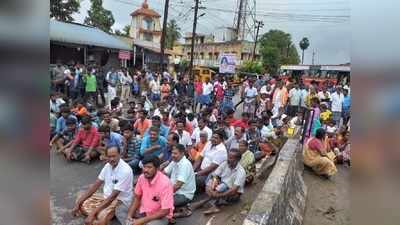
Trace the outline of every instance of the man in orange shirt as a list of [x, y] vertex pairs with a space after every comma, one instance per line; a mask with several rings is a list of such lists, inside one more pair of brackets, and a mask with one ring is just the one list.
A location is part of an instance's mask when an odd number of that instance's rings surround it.
[[139, 119], [134, 123], [134, 127], [140, 134], [143, 137], [146, 130], [150, 127], [151, 127], [151, 121], [145, 117], [147, 117], [147, 111], [142, 109], [143, 110], [139, 111]]

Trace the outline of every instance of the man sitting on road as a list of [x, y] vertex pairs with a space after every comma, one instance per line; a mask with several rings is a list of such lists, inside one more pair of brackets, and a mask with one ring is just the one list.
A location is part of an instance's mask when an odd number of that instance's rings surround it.
[[207, 178], [213, 172], [225, 161], [227, 160], [227, 150], [223, 142], [223, 133], [216, 131], [213, 135], [210, 143], [207, 144], [197, 160], [194, 163], [193, 167], [196, 172], [196, 180], [197, 190], [204, 190]]
[[133, 170], [134, 174], [136, 175], [140, 173], [140, 170], [137, 169], [140, 161], [140, 155], [141, 139], [136, 137], [134, 134], [132, 126], [128, 124], [121, 128], [121, 129], [123, 133], [124, 141], [124, 145], [123, 150], [121, 154], [122, 155], [122, 159], [130, 165]]
[[229, 204], [238, 202], [242, 193], [243, 195], [246, 177], [246, 173], [244, 169], [240, 164], [241, 156], [240, 152], [233, 148], [228, 155], [228, 160], [219, 165], [219, 166], [212, 175], [207, 184], [206, 191], [208, 198], [199, 202], [192, 204], [192, 209], [198, 208], [207, 202], [210, 202], [212, 206], [208, 210], [204, 211], [204, 214], [209, 214], [216, 213], [220, 211], [217, 205]]
[[[182, 144], [178, 144], [172, 147], [172, 162], [164, 169], [164, 173], [169, 176], [174, 186], [174, 207], [183, 207], [187, 205], [193, 198], [196, 190], [195, 176], [192, 165], [189, 160], [185, 156], [185, 148]], [[177, 212], [175, 212], [174, 217], [190, 216], [191, 212], [186, 208], [182, 208]]]
[[239, 144], [239, 149], [238, 149], [241, 154], [241, 156], [240, 165], [245, 169], [246, 175], [246, 184], [248, 184], [252, 183], [255, 177], [256, 170], [255, 165], [255, 158], [253, 152], [252, 152], [249, 150], [247, 141], [242, 140]]
[[[161, 117], [159, 116], [153, 116], [151, 122], [151, 126], [155, 126], [155, 127], [159, 128], [160, 132], [159, 132], [162, 137], [167, 138], [169, 133], [169, 128], [163, 124], [161, 122]], [[144, 136], [145, 137], [149, 136], [150, 127], [145, 131]]]
[[105, 150], [110, 146], [118, 146], [122, 151], [123, 147], [123, 136], [118, 133], [114, 132], [112, 132], [110, 126], [106, 125], [102, 125], [98, 130], [100, 137], [100, 145], [97, 149], [97, 150], [100, 155], [100, 160], [102, 160], [106, 159], [106, 157]]
[[100, 138], [99, 134], [97, 130], [92, 124], [91, 119], [86, 116], [81, 119], [82, 128], [78, 132], [71, 146], [65, 150], [65, 155], [68, 160], [76, 160], [85, 162], [89, 163], [91, 159], [97, 158], [99, 155], [96, 149], [98, 147]]
[[100, 114], [103, 120], [101, 121], [100, 126], [102, 126], [106, 125], [110, 127], [113, 132], [119, 132], [120, 130], [119, 124], [119, 120], [115, 118], [112, 118], [111, 113], [109, 111], [105, 110], [100, 113]]
[[133, 202], [129, 208], [126, 223], [122, 224], [131, 225], [167, 225], [169, 220], [172, 219], [174, 207], [173, 186], [168, 177], [158, 170], [160, 165], [160, 159], [153, 155], [146, 155], [143, 160], [143, 174], [139, 176], [134, 192], [135, 197]]
[[[133, 174], [131, 169], [127, 163], [120, 159], [120, 153], [118, 147], [112, 146], [106, 150], [107, 159], [107, 163], [103, 168], [94, 184], [93, 183], [86, 192], [79, 196], [72, 211], [73, 215], [77, 216], [82, 213], [88, 217], [85, 220], [85, 225], [90, 225], [94, 224], [103, 225], [107, 225], [115, 215], [122, 225], [124, 224], [127, 214], [127, 210], [118, 210], [121, 208], [127, 208], [131, 203], [133, 196], [132, 190], [133, 188]], [[103, 185], [103, 194], [99, 194], [95, 192]]]
[[76, 124], [76, 119], [72, 118], [67, 118], [66, 123], [66, 127], [68, 128], [62, 131], [63, 132], [58, 133], [54, 136], [50, 142], [50, 147], [52, 147], [55, 143], [56, 151], [59, 152], [64, 153], [65, 149], [71, 146], [73, 142], [73, 140], [76, 135], [78, 130]]
[[239, 142], [243, 140], [246, 140], [246, 136], [242, 127], [238, 126], [234, 128], [234, 135], [228, 139], [225, 143], [226, 146], [229, 152], [230, 149], [236, 148], [235, 149], [239, 148]]

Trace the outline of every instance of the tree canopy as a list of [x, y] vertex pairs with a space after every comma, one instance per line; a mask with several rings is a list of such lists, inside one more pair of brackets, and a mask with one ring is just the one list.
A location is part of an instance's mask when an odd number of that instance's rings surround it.
[[243, 72], [254, 73], [260, 74], [264, 72], [263, 66], [261, 62], [259, 61], [244, 61], [239, 69], [239, 71]]
[[182, 36], [180, 32], [181, 29], [177, 24], [175, 20], [170, 20], [167, 25], [166, 38], [166, 47], [170, 49], [172, 49], [175, 41], [179, 40], [181, 37]]
[[106, 9], [102, 6], [103, 1], [101, 0], [90, 0], [91, 2], [91, 7], [89, 11], [88, 9], [88, 16], [85, 18], [84, 23], [88, 25], [96, 27], [106, 32], [110, 33], [112, 32], [111, 28], [115, 22], [114, 18], [111, 11]]
[[284, 64], [297, 64], [300, 62], [299, 55], [296, 48], [291, 39], [291, 35], [280, 30], [271, 30], [266, 33], [261, 37], [260, 42], [260, 52], [262, 56], [263, 65], [265, 66], [267, 71], [272, 74], [276, 74], [280, 66]]
[[75, 13], [79, 12], [80, 6], [80, 1], [78, 0], [50, 0], [50, 18], [53, 18], [60, 21], [71, 22], [75, 20], [72, 16], [73, 13]]
[[301, 48], [302, 52], [302, 59], [301, 61], [303, 65], [304, 59], [304, 51], [309, 47], [310, 43], [307, 37], [304, 37], [299, 43], [299, 47]]

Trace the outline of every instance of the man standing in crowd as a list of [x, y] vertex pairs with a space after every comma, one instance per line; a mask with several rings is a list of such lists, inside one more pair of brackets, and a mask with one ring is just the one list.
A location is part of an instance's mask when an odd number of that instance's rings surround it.
[[[123, 209], [128, 207], [131, 203], [133, 196], [132, 190], [133, 188], [133, 176], [132, 171], [128, 164], [121, 160], [121, 156], [118, 147], [112, 146], [106, 150], [107, 158], [107, 163], [103, 168], [94, 184], [92, 184], [86, 192], [79, 196], [72, 211], [73, 216], [77, 216], [81, 213], [86, 214], [85, 224], [89, 225], [96, 224], [109, 224], [115, 214], [120, 223], [124, 224], [127, 214]], [[104, 183], [103, 194], [96, 193], [97, 191]]]
[[337, 86], [335, 91], [333, 92], [331, 96], [332, 104], [331, 108], [332, 114], [332, 119], [335, 123], [336, 127], [339, 128], [340, 126], [340, 122], [342, 114], [342, 110], [343, 106], [344, 96], [342, 93], [342, 88], [339, 86]]
[[97, 87], [96, 102], [97, 106], [101, 105], [100, 104], [98, 100], [98, 95], [100, 95], [102, 101], [101, 103], [102, 105], [106, 105], [105, 95], [105, 91], [107, 90], [106, 74], [105, 73], [104, 68], [101, 68], [96, 74]]
[[126, 225], [167, 225], [170, 219], [172, 219], [174, 207], [174, 188], [168, 177], [158, 170], [160, 165], [160, 158], [149, 155], [144, 157], [143, 162], [143, 174], [139, 176], [134, 192], [135, 197], [127, 213]]
[[84, 75], [83, 79], [85, 84], [85, 102], [88, 102], [88, 100], [92, 101], [93, 103], [97, 101], [97, 95], [96, 97], [97, 91], [97, 85], [96, 76], [93, 74], [96, 72], [94, 68], [90, 70], [92, 71], [88, 71], [88, 73]]
[[122, 86], [121, 93], [121, 98], [120, 96], [121, 102], [126, 103], [129, 101], [130, 94], [131, 92], [130, 88], [133, 81], [132, 78], [126, 68], [123, 68], [122, 71], [120, 78], [120, 82]]
[[119, 80], [119, 76], [117, 72], [114, 68], [110, 68], [112, 69], [107, 73], [106, 78], [107, 84], [108, 82], [107, 99], [107, 104], [105, 105], [109, 105], [112, 99], [113, 100], [117, 95], [117, 87]]
[[296, 114], [298, 110], [300, 103], [301, 94], [301, 90], [299, 88], [297, 84], [295, 84], [293, 88], [289, 91], [289, 96], [288, 94], [289, 99], [288, 114], [290, 117], [294, 117]]

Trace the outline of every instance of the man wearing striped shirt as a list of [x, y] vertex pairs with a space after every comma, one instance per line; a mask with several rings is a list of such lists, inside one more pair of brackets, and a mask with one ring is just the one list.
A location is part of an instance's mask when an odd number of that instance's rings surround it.
[[141, 139], [136, 137], [130, 124], [127, 124], [127, 125], [121, 128], [123, 134], [124, 140], [124, 142], [122, 154], [122, 159], [130, 165], [134, 173], [135, 174], [139, 174], [140, 170], [139, 166], [140, 158], [139, 154], [141, 145]]

